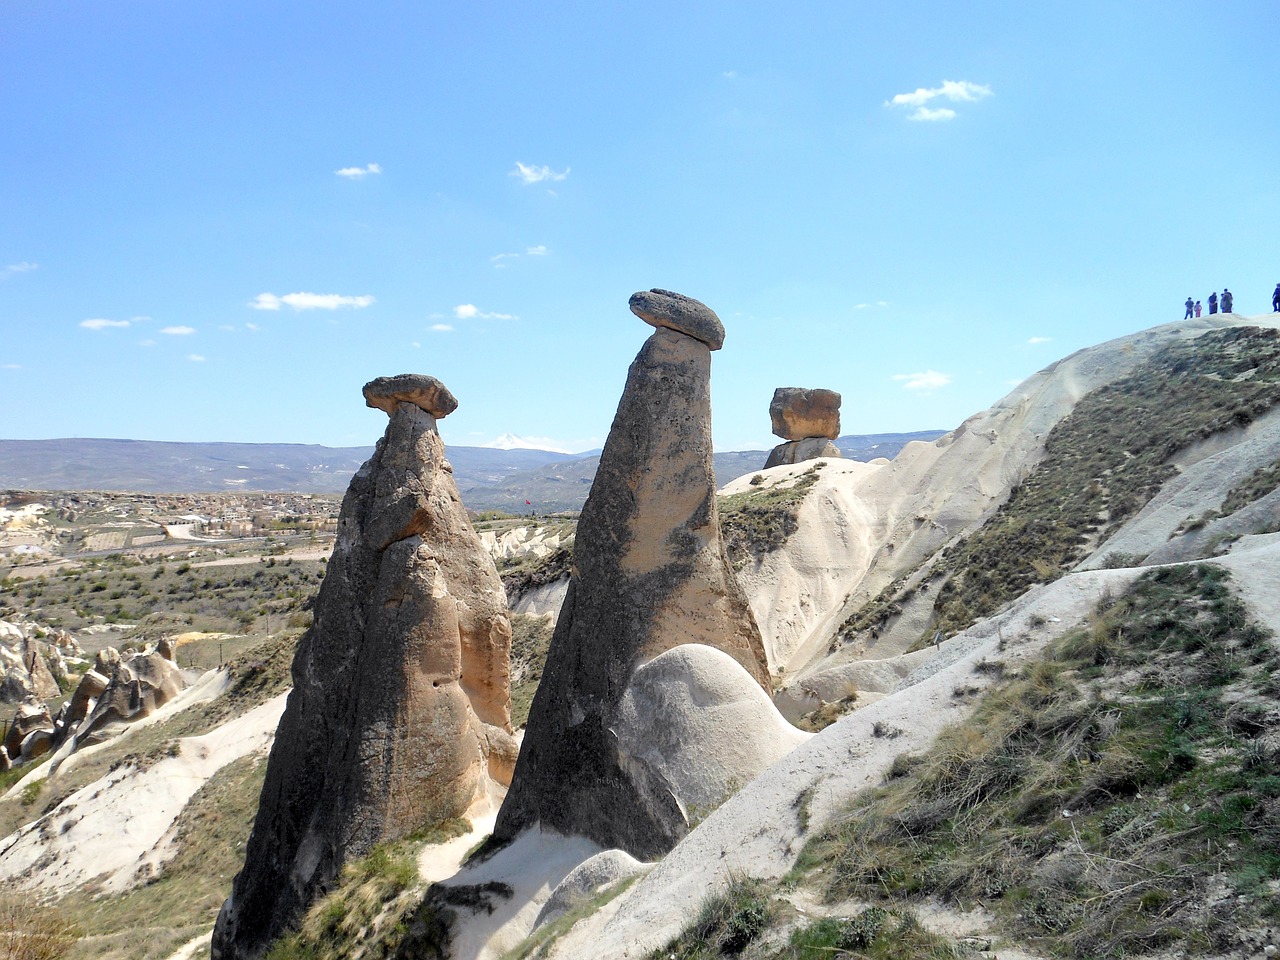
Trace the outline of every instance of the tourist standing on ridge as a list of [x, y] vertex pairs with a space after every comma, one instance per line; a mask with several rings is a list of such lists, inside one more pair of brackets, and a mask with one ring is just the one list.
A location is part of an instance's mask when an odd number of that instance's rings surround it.
[[1196, 299], [1194, 306], [1194, 314], [1196, 318], [1200, 318], [1202, 313], [1202, 306], [1200, 301]]
[[1185, 313], [1184, 320], [1193, 317], [1194, 301], [1191, 297], [1188, 297], [1185, 303], [1186, 312]]
[[1215, 291], [1210, 294], [1208, 301], [1208, 311], [1209, 315], [1213, 315], [1217, 313], [1218, 303], [1217, 293]]
[[1225, 314], [1233, 312], [1233, 296], [1225, 286], [1220, 299], [1221, 307], [1221, 312]]
[[1277, 312], [1280, 313], [1280, 283], [1278, 283], [1273, 294], [1272, 302], [1273, 312]]

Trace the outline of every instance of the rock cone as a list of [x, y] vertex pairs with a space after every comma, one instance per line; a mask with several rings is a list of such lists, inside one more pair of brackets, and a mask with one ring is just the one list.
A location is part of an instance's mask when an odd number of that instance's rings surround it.
[[[656, 773], [621, 750], [615, 730], [621, 701], [636, 665], [680, 644], [701, 643], [726, 652], [766, 689], [769, 677], [760, 632], [726, 555], [719, 531], [712, 463], [710, 388], [711, 349], [723, 341], [723, 329], [714, 313], [698, 301], [656, 290], [631, 297], [632, 310], [657, 328], [634, 360], [576, 534], [573, 572], [531, 712], [517, 770], [494, 832], [499, 842], [536, 823], [648, 858], [665, 852], [688, 830], [687, 816], [679, 801]], [[682, 333], [667, 324], [672, 316], [696, 334]]]
[[465, 514], [435, 421], [456, 404], [440, 382], [428, 377], [406, 375], [372, 382], [364, 389], [368, 405], [389, 409], [390, 423], [372, 458], [355, 474], [342, 505], [336, 547], [316, 602], [314, 624], [301, 641], [292, 669], [294, 685], [277, 731], [244, 868], [220, 914], [213, 938], [214, 958], [257, 958], [334, 879], [345, 861], [365, 855], [376, 844], [462, 814], [487, 790], [490, 777], [508, 783], [516, 754], [509, 713], [510, 626], [501, 581]]

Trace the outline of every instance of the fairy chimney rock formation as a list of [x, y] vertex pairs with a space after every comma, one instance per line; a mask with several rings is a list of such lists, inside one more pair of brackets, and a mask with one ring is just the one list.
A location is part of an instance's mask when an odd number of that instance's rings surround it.
[[832, 441], [839, 437], [841, 395], [835, 391], [819, 388], [780, 387], [775, 390], [769, 409], [773, 433], [785, 441], [772, 450], [765, 464], [766, 468], [784, 464], [792, 464], [822, 457], [839, 458], [842, 454]]
[[664, 290], [637, 293], [629, 300], [632, 311], [656, 328], [634, 360], [576, 533], [573, 572], [532, 708], [515, 775], [494, 832], [497, 841], [508, 840], [535, 823], [647, 858], [667, 852], [689, 828], [686, 810], [643, 758], [625, 753], [616, 732], [621, 700], [636, 666], [669, 649], [687, 643], [705, 644], [728, 653], [766, 690], [770, 684], [760, 632], [727, 558], [719, 531], [712, 461], [710, 386], [711, 351], [723, 344], [723, 327], [714, 312], [696, 300]]
[[342, 505], [336, 545], [316, 602], [313, 625], [300, 642], [292, 668], [293, 688], [275, 738], [245, 863], [214, 928], [213, 958], [257, 958], [334, 882], [344, 862], [366, 855], [377, 843], [395, 840], [463, 813], [497, 781], [509, 784], [517, 750], [510, 723], [510, 625], [502, 584], [466, 515], [435, 423], [458, 405], [444, 385], [429, 376], [403, 375], [372, 381], [363, 388], [367, 404], [387, 412], [391, 420], [371, 459], [354, 475]]

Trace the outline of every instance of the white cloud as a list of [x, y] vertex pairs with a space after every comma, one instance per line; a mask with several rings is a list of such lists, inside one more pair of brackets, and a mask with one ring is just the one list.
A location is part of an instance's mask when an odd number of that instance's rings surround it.
[[167, 335], [182, 336], [195, 334], [197, 332], [195, 328], [188, 326], [168, 326], [161, 329], [159, 333]]
[[453, 331], [454, 327], [452, 325], [444, 323], [437, 323], [428, 328], [432, 331], [437, 332], [448, 332]]
[[126, 320], [114, 320], [98, 318], [87, 319], [78, 324], [83, 328], [97, 331], [111, 328], [126, 328], [130, 326], [130, 322]]
[[246, 322], [244, 325], [249, 331], [256, 332], [260, 330], [259, 325], [251, 322]]
[[1026, 342], [1030, 345], [1036, 345], [1050, 342], [1053, 338], [1041, 336], [1033, 336]]
[[990, 87], [965, 81], [944, 80], [938, 88], [919, 88], [913, 92], [897, 94], [884, 104], [888, 107], [898, 107], [915, 108], [908, 116], [908, 120], [925, 121], [938, 121], [954, 119], [956, 111], [944, 107], [930, 108], [925, 105], [938, 98], [955, 103], [975, 102], [994, 94]]
[[12, 276], [38, 269], [38, 264], [23, 262], [7, 265], [0, 269], [0, 280], [7, 279]]
[[571, 168], [566, 167], [563, 172], [556, 173], [548, 166], [527, 165], [517, 161], [514, 170], [510, 171], [508, 175], [519, 177], [525, 185], [530, 185], [545, 181], [551, 181], [556, 182], [565, 180], [568, 176]]
[[0, 369], [15, 370], [22, 369], [21, 365], [16, 363], [6, 363], [4, 364], [0, 364]]
[[951, 120], [957, 115], [955, 111], [948, 108], [931, 108], [920, 106], [913, 113], [909, 115], [907, 119], [913, 121], [921, 121], [930, 122]]
[[284, 304], [298, 311], [316, 309], [336, 310], [342, 307], [363, 308], [375, 303], [375, 297], [369, 295], [359, 296], [347, 296], [335, 294], [317, 294], [306, 292], [300, 292], [280, 296], [270, 293], [261, 293], [248, 305], [255, 309], [278, 311]]
[[370, 174], [376, 175], [382, 172], [380, 165], [376, 163], [370, 163], [365, 167], [350, 167], [344, 168], [334, 171], [336, 175], [351, 179], [361, 179]]
[[544, 256], [549, 255], [550, 251], [545, 245], [538, 245], [526, 248], [526, 255], [531, 256]]
[[505, 320], [519, 319], [516, 315], [481, 311], [473, 304], [462, 304], [454, 307], [454, 314], [456, 318], [461, 320], [472, 319]]
[[873, 307], [883, 308], [889, 305], [887, 301], [880, 300], [873, 303], [859, 303], [854, 305], [853, 309], [861, 310], [869, 309]]
[[147, 348], [156, 346], [157, 341], [150, 339], [146, 339], [139, 342], [139, 346]]
[[415, 349], [421, 349], [421, 343], [417, 341], [412, 341], [410, 344], [411, 347]]
[[905, 389], [916, 391], [931, 392], [952, 382], [952, 376], [929, 369], [918, 373], [893, 375], [892, 379], [903, 383]]
[[725, 79], [736, 79], [738, 75], [736, 71], [732, 70], [728, 70], [721, 73], [721, 77]]
[[187, 359], [191, 361], [200, 363], [205, 362], [206, 358], [204, 356], [197, 354], [193, 353], [188, 355]]

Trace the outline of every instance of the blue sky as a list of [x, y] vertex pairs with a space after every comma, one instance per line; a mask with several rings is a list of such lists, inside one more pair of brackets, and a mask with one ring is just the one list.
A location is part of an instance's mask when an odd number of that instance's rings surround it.
[[1239, 314], [1265, 314], [1280, 273], [1280, 9], [1274, 1], [1213, 3], [398, 3], [9, 1], [0, 14], [0, 436], [372, 444], [386, 417], [363, 406], [359, 387], [375, 376], [417, 371], [439, 377], [461, 401], [440, 429], [448, 443], [478, 445], [509, 432], [576, 452], [602, 443], [630, 362], [650, 330], [625, 307], [632, 291], [659, 286], [702, 299], [723, 318], [728, 336], [712, 367], [717, 448], [770, 447], [768, 404], [775, 386], [827, 387], [842, 392], [845, 433], [951, 428], [1057, 357], [1109, 338], [1182, 317], [1182, 300], [1231, 287]]

